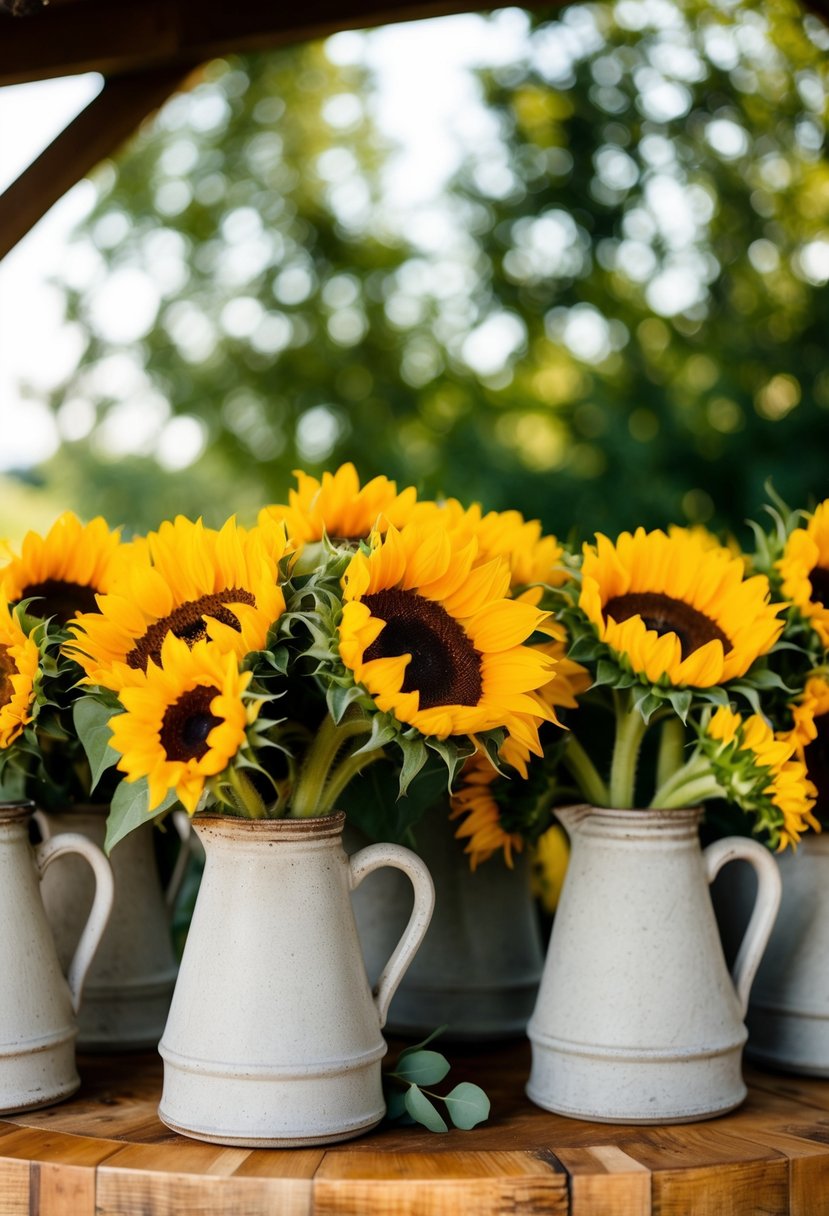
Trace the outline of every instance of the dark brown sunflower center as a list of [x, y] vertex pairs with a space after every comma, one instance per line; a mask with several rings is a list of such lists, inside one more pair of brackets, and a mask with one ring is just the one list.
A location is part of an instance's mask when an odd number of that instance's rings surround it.
[[817, 734], [815, 739], [805, 747], [804, 756], [809, 776], [816, 786], [818, 790], [814, 813], [823, 824], [829, 823], [829, 714], [822, 714], [815, 719]]
[[412, 656], [406, 670], [402, 692], [419, 692], [419, 708], [423, 710], [443, 705], [477, 706], [481, 698], [482, 684], [480, 655], [457, 621], [440, 605], [408, 591], [388, 590], [366, 596], [364, 600], [373, 615], [385, 622], [384, 628], [365, 653], [366, 661], [408, 654]]
[[243, 588], [232, 588], [203, 596], [196, 600], [187, 602], [179, 606], [169, 615], [150, 626], [126, 657], [127, 664], [133, 668], [145, 671], [150, 660], [160, 664], [161, 649], [165, 637], [170, 633], [183, 640], [191, 647], [198, 641], [208, 636], [205, 618], [212, 618], [232, 628], [238, 632], [241, 628], [238, 618], [226, 605], [236, 603], [255, 606], [255, 596]]
[[720, 641], [726, 654], [731, 651], [732, 645], [726, 635], [712, 619], [684, 602], [660, 593], [644, 592], [611, 597], [604, 607], [605, 617], [612, 617], [616, 623], [621, 623], [634, 616], [640, 616], [648, 629], [662, 636], [670, 632], [676, 634], [680, 643], [682, 658], [686, 658], [704, 645], [714, 640]]
[[89, 586], [58, 579], [47, 579], [41, 582], [29, 584], [24, 589], [20, 599], [35, 598], [36, 602], [32, 606], [33, 615], [43, 618], [53, 617], [62, 627], [80, 613], [89, 612], [97, 612], [96, 590]]
[[18, 670], [5, 645], [0, 644], [0, 706], [4, 706], [11, 701], [14, 691], [12, 676], [16, 674]]
[[160, 732], [160, 741], [169, 761], [187, 761], [200, 759], [208, 752], [207, 738], [213, 728], [221, 723], [221, 719], [210, 712], [211, 701], [220, 693], [216, 686], [200, 686], [185, 693], [165, 711]]
[[829, 568], [817, 566], [811, 571], [809, 578], [812, 591], [812, 600], [819, 603], [824, 606], [829, 607]]

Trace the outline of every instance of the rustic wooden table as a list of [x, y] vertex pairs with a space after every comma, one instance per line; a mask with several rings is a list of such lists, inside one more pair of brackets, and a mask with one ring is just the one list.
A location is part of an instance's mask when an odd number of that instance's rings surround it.
[[0, 1216], [457, 1216], [499, 1216], [519, 1213], [536, 1216], [829, 1216], [829, 1082], [750, 1071], [748, 1100], [738, 1112], [711, 1121], [672, 1127], [636, 1127], [592, 1124], [556, 1116], [534, 1107], [522, 1094], [529, 1063], [529, 1047], [522, 1043], [483, 1052], [445, 1048], [453, 1064], [451, 1081], [472, 1080], [484, 1085], [492, 1100], [492, 1120], [474, 1131], [436, 1135], [417, 1128], [383, 1129], [338, 1146], [295, 1150], [251, 1150], [207, 1145], [170, 1133], [156, 1117], [162, 1066], [156, 1054], [80, 1059], [82, 1089], [69, 1103], [0, 1120]]

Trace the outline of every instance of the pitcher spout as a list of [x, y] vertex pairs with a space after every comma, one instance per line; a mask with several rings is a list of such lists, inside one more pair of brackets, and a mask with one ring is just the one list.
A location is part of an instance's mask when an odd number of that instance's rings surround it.
[[589, 804], [576, 804], [568, 806], [554, 808], [556, 817], [571, 837], [576, 833], [582, 824], [590, 815], [592, 808]]

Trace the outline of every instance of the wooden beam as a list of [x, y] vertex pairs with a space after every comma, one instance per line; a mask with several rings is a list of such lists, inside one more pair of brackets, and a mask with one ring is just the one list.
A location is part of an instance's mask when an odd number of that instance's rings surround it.
[[63, 194], [101, 160], [112, 153], [136, 128], [143, 119], [160, 105], [181, 83], [191, 68], [175, 65], [107, 80], [101, 92], [0, 196], [0, 259], [10, 250]]
[[467, 11], [475, 6], [467, 0], [310, 0], [295, 5], [275, 0], [117, 0], [66, 0], [21, 19], [0, 15], [0, 86], [94, 70], [110, 76], [153, 65], [200, 62], [220, 54], [267, 49], [329, 35], [345, 28], [358, 28]]

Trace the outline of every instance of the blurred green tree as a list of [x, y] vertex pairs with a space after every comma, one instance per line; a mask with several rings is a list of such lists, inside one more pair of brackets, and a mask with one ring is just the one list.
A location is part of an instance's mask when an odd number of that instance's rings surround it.
[[606, 0], [526, 15], [526, 51], [519, 62], [481, 72], [483, 100], [497, 127], [489, 143], [469, 154], [445, 199], [445, 238], [422, 245], [384, 207], [380, 172], [386, 151], [369, 119], [370, 83], [360, 69], [330, 63], [323, 45], [208, 65], [195, 89], [174, 99], [99, 179], [100, 196], [63, 271], [69, 317], [84, 334], [85, 354], [53, 401], [66, 442], [46, 475], [81, 507], [143, 528], [178, 509], [216, 521], [234, 509], [249, 518], [262, 502], [284, 498], [294, 466], [314, 471], [352, 458], [366, 477], [379, 472], [493, 507], [517, 507], [559, 533], [691, 521], [734, 527], [759, 510], [767, 477], [794, 503], [825, 496], [824, 454], [829, 440], [829, 376], [824, 353], [829, 311], [829, 168], [825, 154], [829, 33], [791, 0], [736, 5], [728, 0]]

